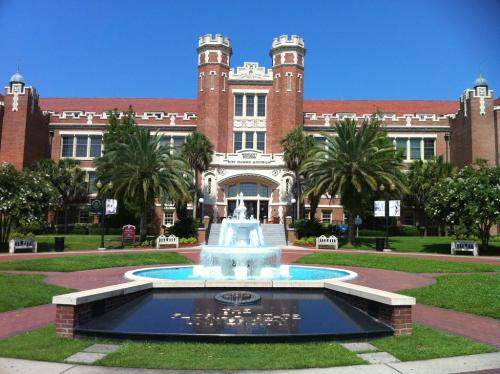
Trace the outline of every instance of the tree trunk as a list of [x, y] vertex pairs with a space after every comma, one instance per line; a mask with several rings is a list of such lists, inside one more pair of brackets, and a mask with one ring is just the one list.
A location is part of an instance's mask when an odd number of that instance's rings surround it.
[[140, 241], [141, 243], [145, 241], [147, 232], [146, 233], [147, 227], [147, 211], [144, 209], [143, 209], [140, 216]]
[[297, 220], [300, 219], [300, 206], [301, 208], [300, 201], [301, 196], [300, 192], [300, 189], [299, 176], [298, 172], [295, 172], [296, 190], [297, 199], [296, 200], [296, 218]]
[[354, 244], [355, 236], [355, 223], [354, 225], [355, 217], [355, 213], [350, 211], [348, 215], [349, 222], [348, 223], [348, 243], [352, 245]]
[[311, 194], [309, 197], [310, 207], [310, 219], [314, 219], [316, 214], [317, 208], [319, 204], [320, 196], [319, 196], [315, 194]]
[[195, 169], [194, 172], [194, 192], [193, 211], [193, 219], [196, 219], [197, 217], [197, 213], [198, 195], [198, 170]]
[[64, 214], [64, 226], [63, 231], [66, 236], [68, 233], [68, 213], [69, 209], [67, 205], [65, 203]]

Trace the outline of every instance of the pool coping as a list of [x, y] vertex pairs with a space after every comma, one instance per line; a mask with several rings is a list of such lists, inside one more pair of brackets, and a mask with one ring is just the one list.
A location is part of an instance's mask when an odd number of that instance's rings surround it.
[[[255, 282], [259, 282], [263, 281], [268, 282], [307, 282], [341, 281], [352, 280], [359, 275], [355, 272], [350, 270], [338, 268], [328, 267], [297, 265], [285, 265], [290, 266], [303, 268], [329, 270], [346, 272], [348, 275], [342, 277], [322, 279], [320, 280], [285, 280], [287, 279], [280, 280], [251, 280], [229, 279], [217, 280], [224, 282], [245, 282], [250, 281]], [[177, 266], [169, 266], [153, 267], [134, 269], [126, 272], [124, 276], [127, 280], [140, 281], [144, 280], [156, 282], [159, 281], [185, 281], [183, 280], [172, 280], [135, 275], [134, 273], [142, 271], [164, 269], [169, 269], [193, 267], [197, 265], [179, 265]], [[197, 279], [195, 280], [185, 280], [192, 282], [202, 281], [203, 282], [211, 282], [215, 280], [205, 279]], [[290, 288], [294, 286], [286, 286]]]

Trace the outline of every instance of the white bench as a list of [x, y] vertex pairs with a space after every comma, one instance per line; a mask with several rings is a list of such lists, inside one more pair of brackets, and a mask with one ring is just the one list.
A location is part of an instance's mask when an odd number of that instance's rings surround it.
[[451, 254], [454, 255], [458, 252], [473, 252], [473, 256], [478, 256], [478, 246], [477, 242], [473, 241], [455, 241], [451, 243]]
[[326, 235], [320, 235], [322, 236], [316, 238], [316, 249], [320, 249], [318, 248], [322, 245], [334, 246], [334, 249], [338, 249], [338, 238], [333, 235], [329, 237], [324, 236]]
[[11, 239], [9, 242], [9, 253], [13, 254], [18, 249], [30, 249], [35, 253], [37, 253], [37, 241], [30, 239], [24, 239], [14, 238], [16, 239]]
[[180, 247], [179, 246], [179, 238], [172, 234], [167, 237], [163, 235], [160, 235], [156, 240], [156, 248], [159, 249], [161, 245], [176, 245], [176, 248]]

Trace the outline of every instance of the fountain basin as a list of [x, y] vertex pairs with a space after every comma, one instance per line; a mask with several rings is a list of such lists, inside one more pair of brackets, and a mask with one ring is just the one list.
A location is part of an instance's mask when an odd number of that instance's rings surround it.
[[[269, 271], [266, 278], [266, 274], [265, 267], [263, 277], [262, 273], [253, 277], [244, 278], [251, 280], [291, 280], [306, 281], [329, 280], [340, 280], [344, 281], [356, 278], [358, 273], [343, 269], [319, 267], [290, 265], [281, 265], [278, 272]], [[220, 273], [216, 272], [205, 274], [201, 272], [196, 272], [200, 265], [176, 266], [149, 268], [145, 268], [129, 271], [125, 274], [125, 278], [131, 280], [145, 280], [149, 281], [166, 280], [193, 280], [191, 281], [220, 279], [224, 280], [241, 279], [234, 276], [220, 277]]]

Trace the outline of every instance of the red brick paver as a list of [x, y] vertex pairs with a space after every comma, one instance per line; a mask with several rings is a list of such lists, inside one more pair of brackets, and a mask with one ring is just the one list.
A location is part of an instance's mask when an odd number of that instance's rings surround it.
[[16, 310], [3, 313], [0, 313], [0, 339], [1, 339], [38, 328], [54, 322], [55, 318], [55, 305], [48, 304], [44, 305]]
[[456, 311], [449, 310], [421, 304], [417, 304], [414, 308], [414, 321], [428, 326], [454, 334], [465, 336], [483, 343], [493, 345], [500, 348], [500, 321], [492, 318], [478, 316]]

